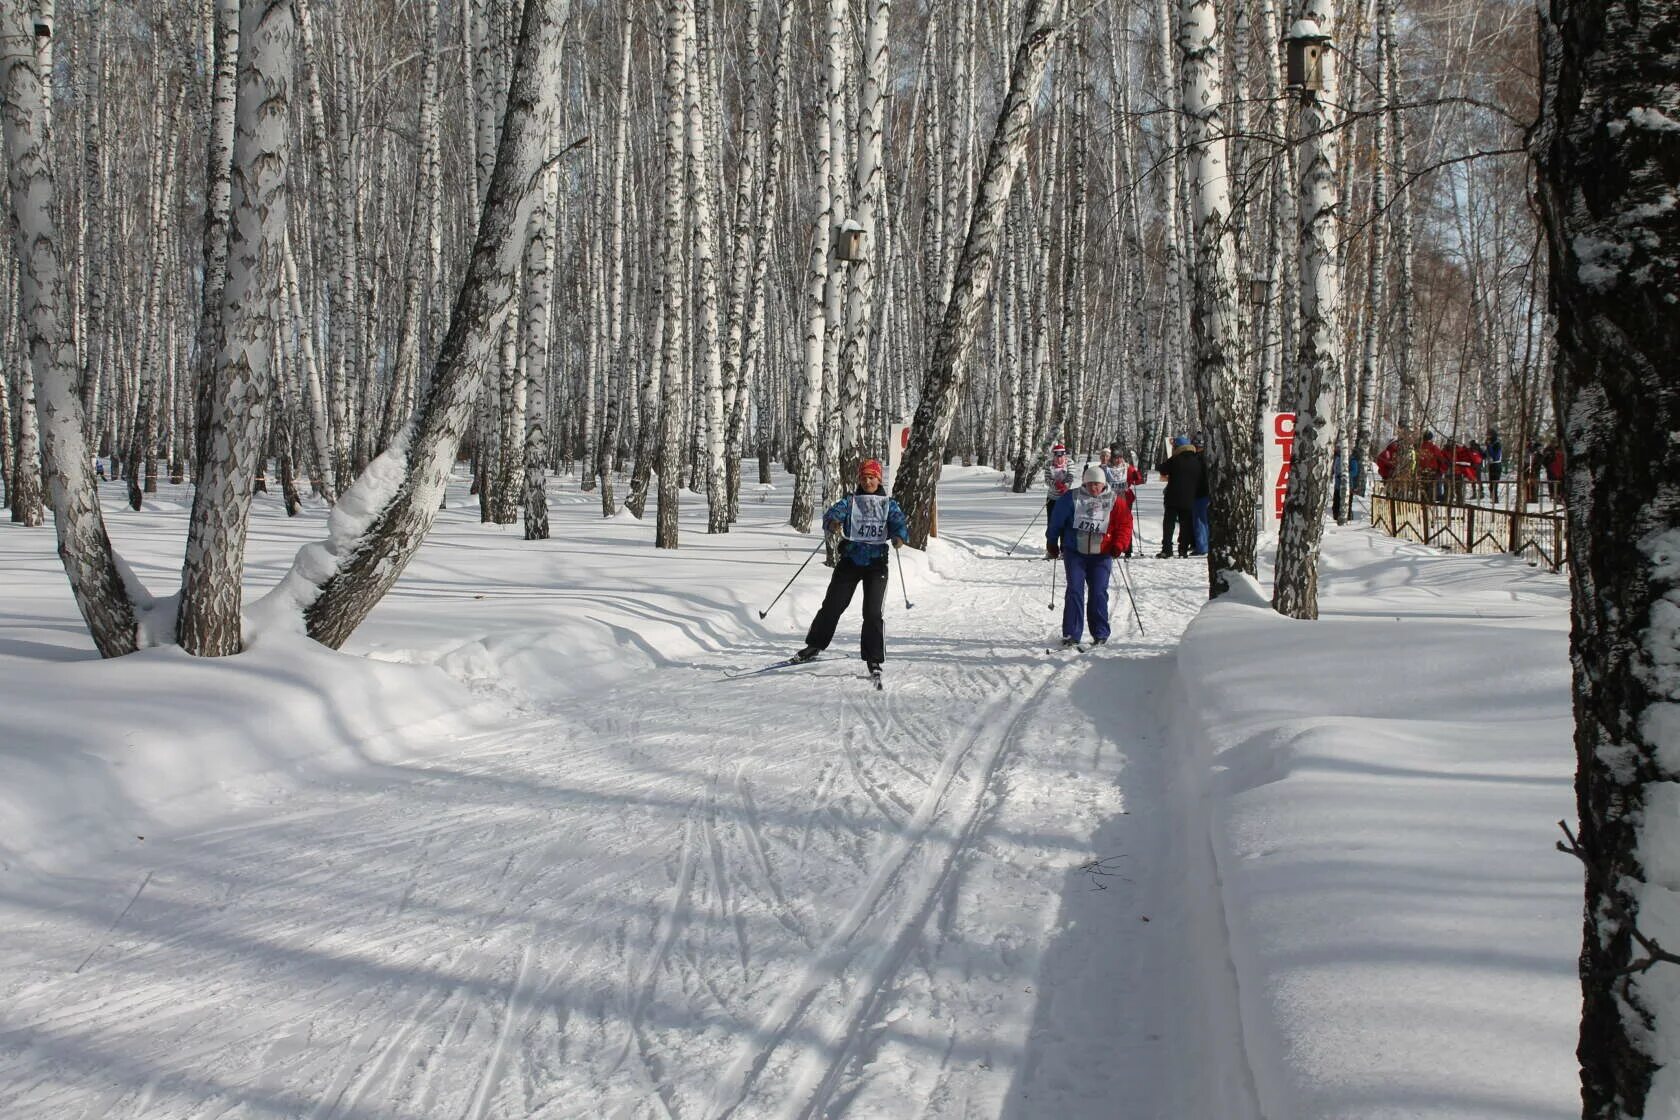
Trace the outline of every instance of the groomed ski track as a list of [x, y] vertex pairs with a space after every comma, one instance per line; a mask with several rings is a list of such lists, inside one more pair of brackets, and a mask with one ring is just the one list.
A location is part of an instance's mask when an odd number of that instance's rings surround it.
[[[26, 1118], [671, 1117], [1245, 1117], [1250, 1106], [1206, 831], [1197, 834], [1193, 787], [1164, 727], [1184, 698], [1172, 677], [1172, 646], [1204, 596], [1200, 561], [1133, 561], [1147, 639], [1138, 635], [1118, 585], [1111, 644], [1080, 655], [1043, 655], [1058, 626], [1034, 532], [1014, 558], [1003, 557], [1032, 501], [968, 479], [942, 499], [943, 553], [907, 611], [892, 575], [885, 692], [873, 691], [855, 659], [729, 681], [721, 675], [795, 649], [827, 570], [808, 572], [803, 597], [781, 605], [779, 648], [705, 616], [694, 600], [584, 585], [548, 596], [543, 628], [445, 653], [459, 667], [481, 658], [484, 690], [523, 709], [520, 718], [422, 762], [378, 766], [268, 806], [260, 796], [220, 826], [168, 837], [57, 879], [26, 880], [0, 901], [0, 1116]], [[562, 695], [513, 685], [494, 670], [570, 617], [585, 618], [643, 646], [642, 623], [659, 618], [705, 636], [706, 653]], [[397, 596], [449, 610], [447, 584], [426, 576], [458, 562], [449, 522]], [[763, 549], [780, 511], [749, 506], [728, 547]], [[588, 531], [592, 495], [557, 503], [555, 535]], [[855, 653], [856, 604], [830, 652]], [[645, 541], [616, 555], [658, 575]], [[386, 649], [383, 655], [433, 659], [440, 651]], [[1156, 506], [1140, 511], [1151, 538]]]

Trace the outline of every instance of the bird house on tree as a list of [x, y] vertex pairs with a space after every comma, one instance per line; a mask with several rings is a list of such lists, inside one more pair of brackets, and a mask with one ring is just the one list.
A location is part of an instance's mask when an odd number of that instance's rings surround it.
[[856, 262], [866, 260], [865, 228], [855, 220], [848, 219], [837, 228], [835, 234], [835, 256], [840, 260]]
[[1303, 18], [1295, 22], [1290, 28], [1284, 40], [1286, 55], [1286, 87], [1303, 92], [1318, 92], [1324, 89], [1324, 75], [1323, 60], [1325, 52], [1330, 49], [1331, 38], [1322, 32], [1315, 20]]

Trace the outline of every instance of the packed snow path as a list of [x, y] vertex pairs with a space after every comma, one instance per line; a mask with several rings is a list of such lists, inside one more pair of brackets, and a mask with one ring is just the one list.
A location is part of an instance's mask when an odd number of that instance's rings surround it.
[[[722, 671], [772, 660], [793, 648], [826, 573], [814, 565], [780, 648], [739, 638], [700, 613], [674, 622], [710, 635], [711, 652], [549, 703], [521, 694], [526, 718], [419, 763], [380, 766], [191, 834], [161, 837], [71, 876], [25, 882], [0, 902], [0, 1116], [25, 1117], [450, 1117], [1189, 1116], [1215, 1098], [1205, 1082], [1242, 1078], [1234, 1015], [1218, 1007], [1226, 963], [1212, 914], [1209, 853], [1181, 844], [1160, 713], [1175, 639], [1204, 597], [1199, 561], [1133, 562], [1147, 637], [1140, 636], [1117, 586], [1114, 644], [1093, 654], [1045, 654], [1057, 626], [1037, 532], [1012, 559], [1002, 555], [1020, 527], [950, 502], [941, 579], [914, 586], [905, 611], [896, 570], [889, 590], [887, 691], [875, 692], [851, 658], [732, 681]], [[573, 608], [637, 641], [637, 618], [673, 620], [682, 606], [586, 589]], [[733, 548], [773, 533], [772, 511], [751, 508]], [[855, 656], [855, 603], [832, 651]]]

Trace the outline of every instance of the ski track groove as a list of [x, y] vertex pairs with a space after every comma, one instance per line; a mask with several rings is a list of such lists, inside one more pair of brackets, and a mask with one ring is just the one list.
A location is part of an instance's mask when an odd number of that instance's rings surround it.
[[[742, 1105], [761, 1072], [804, 1014], [818, 992], [845, 972], [857, 954], [851, 943], [903, 877], [912, 858], [919, 852], [959, 771], [982, 741], [991, 740], [974, 785], [972, 804], [960, 834], [953, 828], [940, 863], [941, 871], [909, 908], [885, 949], [871, 962], [869, 983], [859, 987], [844, 1018], [844, 1038], [856, 1033], [856, 1024], [889, 979], [915, 929], [917, 916], [924, 917], [977, 816], [997, 763], [1018, 723], [1055, 678], [1047, 674], [1027, 696], [1012, 703], [996, 700], [985, 706], [958, 745], [947, 751], [914, 816], [907, 823], [836, 928], [807, 960], [802, 975], [782, 992], [749, 1033], [754, 1041], [742, 1049], [714, 1086], [704, 1114], [713, 1120], [726, 1120]], [[797, 1113], [804, 1116], [820, 1104], [820, 1093], [830, 1082], [831, 1073], [818, 1085], [819, 1095]], [[842, 1064], [848, 1047], [843, 1046], [833, 1068]]]

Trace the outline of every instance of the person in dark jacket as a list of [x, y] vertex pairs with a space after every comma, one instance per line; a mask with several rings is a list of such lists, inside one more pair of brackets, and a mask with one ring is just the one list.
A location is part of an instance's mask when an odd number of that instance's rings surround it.
[[1205, 488], [1205, 466], [1203, 460], [1190, 443], [1188, 437], [1175, 437], [1172, 455], [1156, 465], [1156, 469], [1167, 482], [1163, 502], [1164, 508], [1162, 546], [1158, 558], [1172, 557], [1172, 541], [1175, 524], [1178, 529], [1178, 557], [1188, 557], [1193, 550], [1194, 516], [1195, 501]]
[[859, 583], [864, 589], [861, 653], [871, 673], [878, 672], [884, 659], [884, 623], [882, 610], [888, 579], [889, 542], [897, 548], [907, 540], [907, 520], [896, 500], [881, 492], [882, 466], [873, 458], [859, 465], [858, 492], [837, 502], [826, 511], [823, 519], [825, 530], [842, 532], [844, 541], [823, 602], [808, 631], [805, 647], [793, 656], [800, 661], [812, 660], [831, 643], [839, 618], [849, 605]]
[[1484, 464], [1489, 490], [1489, 497], [1494, 504], [1498, 504], [1499, 488], [1503, 470], [1503, 446], [1497, 430], [1489, 429], [1484, 450]]
[[1105, 470], [1094, 464], [1084, 471], [1080, 488], [1057, 499], [1046, 529], [1046, 556], [1053, 560], [1059, 557], [1064, 563], [1067, 584], [1062, 624], [1062, 645], [1067, 648], [1080, 642], [1087, 619], [1094, 644], [1105, 644], [1110, 634], [1108, 590], [1114, 559], [1126, 554], [1131, 544], [1131, 516], [1129, 499], [1109, 487]]

